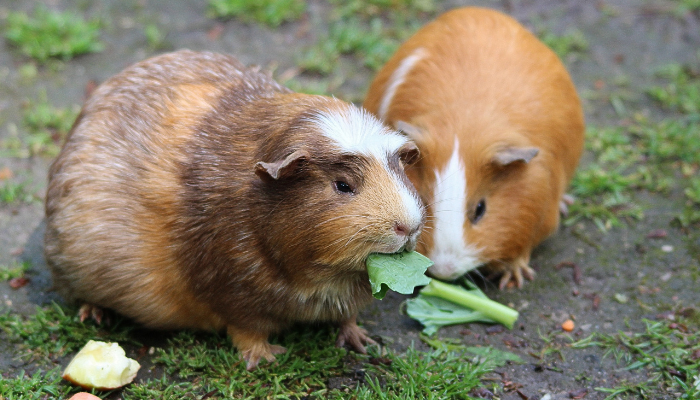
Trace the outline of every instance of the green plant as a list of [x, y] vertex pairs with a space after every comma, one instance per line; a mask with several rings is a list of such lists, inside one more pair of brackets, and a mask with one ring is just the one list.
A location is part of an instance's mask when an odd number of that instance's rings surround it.
[[696, 12], [700, 11], [700, 0], [673, 0], [673, 3], [675, 3], [675, 7], [672, 12], [677, 16], [682, 17], [691, 12]]
[[666, 387], [682, 388], [690, 400], [700, 393], [700, 388], [696, 387], [697, 375], [700, 368], [700, 359], [694, 356], [700, 349], [700, 336], [696, 320], [683, 315], [697, 315], [698, 310], [687, 308], [676, 312], [676, 322], [644, 320], [645, 330], [640, 333], [630, 333], [620, 332], [611, 335], [599, 333], [595, 333], [582, 340], [572, 343], [572, 348], [581, 348], [596, 346], [606, 349], [606, 355], [614, 355], [617, 361], [626, 364], [625, 369], [630, 370], [645, 368], [650, 374], [649, 382], [641, 384], [623, 384], [614, 388], [595, 388], [611, 394], [606, 398], [611, 399], [621, 393], [634, 393], [641, 394], [651, 391], [649, 384], [656, 382]]
[[574, 54], [585, 53], [588, 49], [589, 45], [587, 40], [582, 32], [578, 30], [574, 30], [562, 35], [557, 35], [547, 29], [538, 29], [537, 35], [543, 43], [552, 49], [561, 59], [565, 59]]
[[58, 108], [48, 103], [45, 92], [40, 95], [39, 101], [33, 102], [26, 102], [25, 107], [23, 121], [29, 132], [27, 143], [30, 154], [34, 155], [43, 154], [53, 156], [57, 154], [60, 149], [60, 145], [71, 128], [79, 112], [79, 107], [75, 106], [68, 108]]
[[3, 377], [0, 381], [0, 398], [5, 399], [33, 399], [58, 398], [67, 398], [72, 389], [69, 386], [62, 384], [60, 366], [46, 372], [36, 371], [31, 377], [22, 370], [15, 378]]
[[417, 15], [434, 11], [433, 0], [359, 0], [347, 1], [333, 0], [334, 10], [331, 19], [328, 35], [304, 51], [297, 61], [303, 70], [322, 74], [329, 74], [336, 69], [341, 55], [353, 56], [361, 60], [362, 64], [372, 70], [377, 70], [388, 60], [398, 47], [401, 41], [409, 37], [417, 28]]
[[296, 20], [305, 12], [306, 5], [303, 0], [259, 0], [255, 1], [243, 0], [210, 0], [209, 5], [210, 15], [219, 18], [225, 18], [234, 17], [239, 18], [245, 21], [256, 21], [271, 27], [276, 27], [285, 22]]
[[134, 340], [128, 335], [133, 327], [120, 318], [115, 319], [108, 331], [103, 327], [88, 322], [84, 323], [80, 322], [75, 308], [63, 308], [54, 302], [51, 306], [37, 307], [35, 314], [28, 317], [12, 313], [0, 314], [0, 328], [6, 334], [5, 341], [17, 343], [16, 349], [20, 358], [47, 361], [61, 357], [78, 350], [91, 339], [135, 344], [139, 342]]
[[6, 281], [15, 278], [22, 277], [29, 268], [30, 264], [26, 262], [22, 263], [14, 263], [13, 265], [9, 266], [0, 265], [0, 281]]
[[144, 34], [146, 38], [148, 45], [150, 49], [156, 50], [162, 47], [166, 36], [166, 33], [161, 30], [157, 25], [153, 24], [147, 24], [144, 28]]
[[18, 202], [30, 203], [34, 198], [34, 197], [31, 193], [27, 192], [25, 183], [19, 183], [8, 181], [2, 182], [2, 186], [0, 186], [0, 203], [4, 203], [8, 204]]
[[489, 299], [480, 289], [466, 280], [467, 289], [459, 285], [449, 284], [433, 279], [419, 293], [418, 297], [407, 300], [407, 314], [424, 325], [424, 334], [431, 335], [436, 332], [439, 327], [452, 324], [472, 322], [495, 322], [500, 323], [511, 329], [520, 314], [516, 310]]
[[663, 68], [659, 71], [658, 75], [669, 82], [662, 86], [654, 86], [647, 89], [647, 93], [664, 107], [676, 111], [687, 114], [700, 114], [700, 71], [696, 69], [694, 70], [687, 66], [676, 64], [671, 64]]
[[60, 12], [50, 11], [44, 7], [37, 7], [31, 17], [27, 14], [22, 12], [12, 12], [8, 14], [5, 35], [7, 40], [24, 54], [33, 58], [40, 62], [45, 62], [51, 58], [58, 58], [67, 60], [81, 54], [102, 51], [103, 45], [99, 40], [99, 21], [87, 22], [74, 12]]

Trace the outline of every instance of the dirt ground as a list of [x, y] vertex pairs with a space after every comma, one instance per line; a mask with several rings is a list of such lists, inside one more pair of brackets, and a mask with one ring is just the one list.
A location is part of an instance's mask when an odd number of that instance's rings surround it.
[[[589, 388], [587, 399], [601, 399], [606, 396], [593, 388], [646, 380], [647, 369], [628, 371], [598, 348], [573, 349], [565, 345], [570, 341], [558, 332], [564, 319], [575, 318], [576, 328], [569, 336], [575, 340], [594, 332], [640, 331], [644, 326], [641, 320], [675, 307], [700, 305], [697, 274], [700, 269], [700, 233], [682, 231], [670, 225], [674, 213], [682, 208], [683, 196], [676, 191], [669, 195], [639, 193], [634, 200], [645, 209], [645, 217], [603, 233], [589, 221], [564, 228], [534, 251], [532, 263], [538, 277], [520, 290], [499, 291], [491, 282], [484, 285], [487, 296], [516, 308], [522, 314], [513, 331], [501, 331], [478, 324], [441, 329], [439, 337], [456, 337], [466, 345], [489, 344], [518, 354], [527, 362], [499, 368], [493, 379], [521, 384], [520, 391], [531, 398], [566, 399], [572, 391]], [[86, 86], [92, 81], [100, 82], [134, 62], [161, 51], [184, 48], [232, 53], [243, 62], [282, 72], [294, 69], [299, 52], [327, 28], [327, 3], [312, 0], [306, 18], [273, 30], [253, 24], [217, 21], [206, 17], [206, 1], [171, 1], [166, 8], [156, 1], [109, 0], [100, 2], [77, 1], [88, 15], [109, 15], [109, 22], [102, 35], [106, 51], [76, 58], [59, 71], [43, 74], [31, 85], [21, 84], [18, 69], [26, 59], [0, 40], [0, 139], [21, 133], [21, 102], [35, 98], [45, 89], [49, 102], [63, 107], [82, 103]], [[621, 119], [605, 93], [622, 79], [632, 92], [656, 81], [655, 71], [665, 64], [697, 62], [700, 48], [700, 16], [691, 12], [679, 16], [671, 12], [678, 1], [602, 0], [565, 0], [453, 1], [436, 2], [440, 11], [464, 5], [481, 5], [508, 12], [533, 30], [544, 27], [558, 34], [579, 30], [590, 44], [586, 52], [565, 61], [583, 99], [588, 125], [601, 126], [616, 124]], [[0, 309], [31, 313], [34, 307], [56, 297], [46, 291], [50, 282], [41, 253], [43, 205], [39, 200], [28, 203], [0, 204], [0, 265], [23, 259], [31, 261], [30, 283], [17, 291], [0, 282]], [[377, 301], [360, 315], [363, 325], [399, 351], [410, 345], [427, 348], [419, 338], [420, 325], [398, 312], [404, 297], [391, 293], [384, 301]], [[0, 166], [14, 170], [16, 179], [27, 181], [32, 192], [43, 198], [49, 157], [16, 158], [2, 156]], [[342, 99], [360, 101], [373, 74], [350, 63], [342, 66], [347, 78], [335, 94]], [[167, 29], [164, 48], [151, 50], [143, 34], [143, 25], [151, 22]], [[0, 17], [15, 9], [31, 10], [34, 2], [0, 1]], [[626, 108], [655, 111], [642, 96], [625, 103]], [[0, 345], [0, 369], [14, 368], [5, 345]], [[581, 280], [575, 283], [571, 268], [554, 269], [565, 261], [580, 266]], [[648, 238], [648, 233], [663, 228], [669, 235], [658, 239]], [[48, 1], [59, 9], [74, 3], [66, 0]], [[521, 399], [516, 392], [509, 392], [502, 399]], [[534, 357], [545, 349], [553, 350], [543, 358]], [[221, 34], [214, 39], [210, 33], [217, 26]], [[642, 286], [659, 290], [639, 290]], [[675, 398], [673, 392], [662, 397]]]

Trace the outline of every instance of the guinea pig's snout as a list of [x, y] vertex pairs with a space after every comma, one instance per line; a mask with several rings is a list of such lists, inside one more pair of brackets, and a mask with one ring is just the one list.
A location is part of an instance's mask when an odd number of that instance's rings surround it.
[[394, 229], [395, 233], [399, 236], [407, 236], [409, 233], [410, 229], [407, 225], [400, 222], [396, 222], [394, 225]]
[[421, 228], [421, 224], [415, 224], [412, 226], [408, 224], [397, 221], [394, 225], [394, 232], [401, 242], [402, 242], [401, 249], [405, 249], [410, 251], [414, 250], [417, 242], [417, 238], [420, 233]]

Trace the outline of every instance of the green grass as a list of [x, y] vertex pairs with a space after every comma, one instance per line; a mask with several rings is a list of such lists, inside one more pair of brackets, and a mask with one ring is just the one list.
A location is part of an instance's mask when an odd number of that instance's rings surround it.
[[149, 49], [154, 50], [158, 50], [164, 48], [165, 42], [165, 38], [167, 33], [160, 28], [155, 24], [147, 24], [144, 28], [144, 34], [146, 38]]
[[[213, 333], [182, 331], [164, 336], [168, 338], [153, 348], [153, 355], [143, 355], [139, 361], [147, 364], [139, 374], [141, 379], [118, 391], [122, 399], [183, 398], [199, 399], [208, 394], [214, 399], [239, 398], [319, 398], [344, 399], [349, 397], [363, 399], [468, 398], [470, 392], [481, 386], [480, 379], [495, 365], [484, 359], [473, 364], [474, 355], [458, 351], [438, 350], [424, 353], [411, 348], [402, 354], [372, 347], [369, 355], [362, 355], [335, 347], [334, 340], [337, 330], [326, 325], [295, 328], [272, 341], [286, 346], [289, 352], [279, 356], [274, 364], [263, 363], [259, 369], [248, 372], [227, 336]], [[52, 366], [79, 350], [90, 339], [118, 342], [129, 350], [139, 348], [138, 334], [130, 322], [119, 319], [109, 328], [99, 327], [91, 322], [79, 323], [75, 308], [65, 308], [55, 304], [38, 308], [34, 315], [26, 317], [11, 313], [0, 315], [1, 339], [14, 346], [16, 358], [33, 363], [38, 370], [30, 378], [19, 372], [13, 377], [6, 376], [0, 383], [0, 397], [28, 399], [37, 392], [60, 397], [79, 391], [56, 377], [61, 373]], [[329, 382], [333, 380], [344, 383], [330, 389]], [[154, 365], [148, 373], [148, 365]]]
[[67, 60], [81, 54], [96, 52], [103, 50], [103, 45], [99, 40], [99, 21], [86, 21], [74, 11], [58, 12], [49, 10], [42, 6], [36, 8], [32, 16], [22, 12], [12, 12], [8, 14], [5, 34], [5, 38], [22, 53], [42, 63], [54, 58]]
[[366, 67], [374, 71], [378, 70], [393, 54], [402, 42], [418, 29], [417, 15], [434, 11], [433, 0], [358, 0], [348, 1], [332, 0], [333, 8], [328, 35], [323, 37], [315, 44], [306, 49], [297, 61], [300, 67], [307, 72], [328, 75], [337, 70], [341, 55], [349, 56], [358, 60]]
[[24, 360], [43, 361], [54, 360], [77, 351], [91, 339], [97, 340], [136, 344], [138, 343], [129, 336], [132, 326], [122, 319], [116, 319], [108, 330], [91, 322], [81, 323], [77, 315], [77, 308], [64, 308], [54, 303], [45, 307], [37, 307], [36, 313], [29, 317], [11, 313], [0, 314], [0, 329], [6, 336], [6, 340], [17, 343], [17, 357]]
[[662, 193], [668, 193], [677, 187], [685, 195], [686, 203], [682, 211], [675, 218], [683, 227], [700, 223], [700, 184], [698, 178], [700, 167], [700, 141], [697, 136], [700, 131], [700, 74], [689, 67], [671, 65], [660, 71], [660, 77], [667, 83], [647, 88], [646, 92], [668, 115], [662, 118], [652, 118], [643, 113], [628, 115], [624, 125], [608, 127], [590, 127], [587, 132], [586, 149], [594, 155], [594, 161], [585, 167], [579, 169], [572, 182], [571, 190], [579, 200], [570, 208], [571, 214], [565, 223], [570, 225], [582, 219], [591, 220], [603, 230], [620, 225], [624, 219], [637, 219], [643, 216], [642, 210], [635, 206], [633, 199], [635, 191], [642, 189]]
[[61, 372], [60, 368], [54, 368], [47, 372], [37, 371], [32, 375], [26, 373], [22, 370], [16, 377], [0, 379], [0, 399], [14, 400], [15, 399], [37, 400], [49, 398], [68, 398], [71, 388], [62, 384]]
[[29, 155], [43, 155], [54, 156], [58, 154], [60, 147], [71, 128], [79, 112], [79, 108], [76, 104], [72, 107], [60, 108], [54, 106], [47, 101], [46, 94], [44, 91], [40, 96], [38, 101], [30, 101], [26, 102], [24, 108], [23, 123], [29, 134], [26, 139], [26, 143]]
[[7, 180], [0, 184], [0, 204], [27, 203], [34, 201], [34, 195], [27, 191], [25, 182], [14, 182]]
[[690, 67], [677, 64], [672, 64], [661, 69], [658, 74], [662, 78], [668, 82], [661, 86], [654, 86], [647, 89], [647, 93], [663, 107], [675, 111], [685, 114], [700, 114], [700, 69]]
[[672, 0], [672, 2], [675, 6], [672, 13], [680, 17], [683, 17], [692, 12], [696, 12], [700, 11], [700, 0]]
[[7, 281], [14, 278], [18, 278], [24, 276], [25, 272], [30, 268], [30, 264], [26, 262], [22, 263], [16, 262], [8, 266], [4, 265], [0, 265], [0, 281]]
[[562, 35], [553, 34], [549, 29], [538, 29], [536, 33], [540, 40], [553, 50], [562, 60], [566, 60], [572, 56], [584, 53], [588, 50], [589, 44], [583, 33], [578, 30], [573, 30]]
[[653, 398], [659, 387], [665, 391], [670, 390], [680, 393], [682, 399], [697, 399], [700, 395], [700, 334], [700, 312], [692, 308], [676, 311], [676, 322], [644, 320], [645, 330], [640, 333], [631, 333], [619, 332], [615, 334], [607, 334], [595, 333], [588, 337], [571, 345], [575, 348], [582, 348], [596, 346], [606, 349], [606, 356], [613, 355], [618, 363], [624, 364], [624, 369], [629, 370], [645, 369], [650, 378], [643, 383], [627, 382], [612, 388], [595, 388], [610, 395], [605, 399], [612, 399], [621, 394], [635, 394], [645, 398]]
[[261, 23], [270, 27], [277, 27], [285, 22], [297, 20], [305, 12], [306, 4], [304, 0], [258, 0], [254, 1], [246, 0], [209, 0], [209, 13], [212, 17], [219, 18], [230, 18], [234, 17], [249, 22], [253, 21]]

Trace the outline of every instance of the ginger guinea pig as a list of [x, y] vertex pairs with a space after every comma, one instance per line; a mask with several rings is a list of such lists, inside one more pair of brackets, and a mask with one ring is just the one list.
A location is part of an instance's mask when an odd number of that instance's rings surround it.
[[403, 170], [405, 164], [417, 158], [416, 146], [404, 136], [383, 126], [372, 114], [333, 98], [294, 93], [257, 71], [248, 69], [229, 56], [202, 52], [181, 51], [152, 58], [132, 66], [100, 85], [87, 101], [56, 161], [51, 165], [46, 205], [45, 253], [57, 289], [67, 298], [114, 310], [152, 329], [225, 329], [251, 369], [263, 358], [270, 361], [285, 348], [268, 344], [268, 336], [300, 321], [339, 321], [339, 345], [347, 343], [362, 352], [370, 337], [355, 324], [358, 310], [373, 300], [365, 264], [369, 253], [389, 253], [414, 248], [423, 223], [423, 205]]
[[496, 11], [469, 7], [447, 12], [421, 29], [405, 43], [379, 72], [370, 87], [364, 106], [414, 140], [421, 152], [421, 159], [407, 171], [427, 207], [427, 223], [417, 248], [435, 262], [429, 271], [433, 276], [447, 280], [454, 279], [479, 266], [484, 266], [495, 276], [501, 275], [500, 288], [514, 282], [520, 288], [524, 277], [532, 279], [534, 273], [529, 264], [531, 249], [557, 229], [560, 209], [565, 210], [565, 190], [583, 153], [584, 121], [581, 105], [574, 86], [563, 64], [554, 53], [514, 19]]

